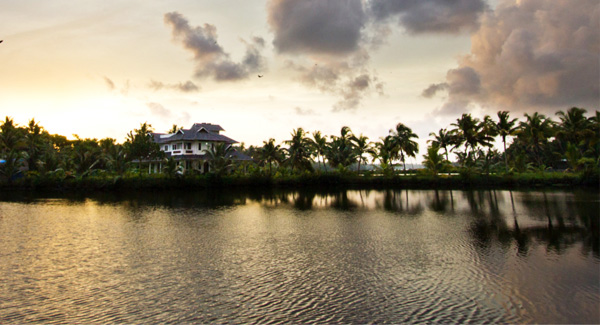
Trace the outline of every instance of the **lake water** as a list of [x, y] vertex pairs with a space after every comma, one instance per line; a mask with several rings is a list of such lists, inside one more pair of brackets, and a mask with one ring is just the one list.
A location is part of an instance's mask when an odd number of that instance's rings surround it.
[[354, 191], [332, 192], [213, 192], [141, 193], [54, 197], [0, 193], [0, 323], [156, 323], [160, 322], [237, 323], [320, 323], [479, 322], [600, 323], [599, 193], [595, 191], [414, 191], [410, 190]]

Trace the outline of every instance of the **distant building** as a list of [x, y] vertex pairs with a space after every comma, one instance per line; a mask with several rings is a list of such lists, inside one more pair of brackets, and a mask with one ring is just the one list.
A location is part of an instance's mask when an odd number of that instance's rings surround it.
[[[215, 144], [222, 143], [232, 145], [239, 142], [219, 133], [224, 130], [220, 125], [208, 123], [194, 123], [191, 128], [178, 130], [177, 132], [169, 134], [159, 133], [152, 133], [153, 139], [160, 147], [160, 150], [164, 152], [168, 158], [171, 157], [177, 161], [184, 168], [184, 172], [194, 170], [201, 173], [209, 173], [210, 167], [208, 151], [214, 148]], [[240, 161], [251, 160], [251, 158], [237, 151], [233, 151], [230, 157], [234, 160]], [[151, 164], [150, 171], [158, 172], [161, 168], [163, 164]]]

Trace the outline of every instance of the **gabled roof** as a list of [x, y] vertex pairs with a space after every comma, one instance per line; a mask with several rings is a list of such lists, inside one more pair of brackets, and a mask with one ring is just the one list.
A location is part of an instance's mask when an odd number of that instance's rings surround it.
[[152, 134], [155, 143], [163, 144], [178, 141], [201, 141], [224, 142], [230, 144], [236, 143], [238, 142], [224, 135], [218, 134], [219, 131], [224, 131], [224, 129], [219, 125], [207, 123], [196, 123], [189, 129], [182, 129], [173, 134], [155, 133]]
[[220, 131], [225, 131], [220, 125], [208, 123], [194, 123], [192, 127], [188, 130], [194, 132], [196, 132], [201, 131], [199, 130], [204, 129], [209, 132], [214, 133], [212, 132], [217, 133]]

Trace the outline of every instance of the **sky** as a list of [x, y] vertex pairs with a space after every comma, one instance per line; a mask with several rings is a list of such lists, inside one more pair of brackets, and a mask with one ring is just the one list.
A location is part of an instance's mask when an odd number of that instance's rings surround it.
[[278, 142], [289, 139], [293, 129], [301, 127], [310, 132], [318, 130], [327, 135], [338, 135], [342, 126], [349, 126], [356, 135], [367, 135], [372, 142], [386, 135], [398, 123], [404, 123], [417, 133], [422, 154], [430, 133], [449, 126], [464, 112], [479, 117], [506, 109], [516, 118], [535, 111], [554, 117], [555, 112], [577, 106], [592, 112], [600, 107], [600, 2], [596, 0], [247, 0], [144, 1], [102, 0], [65, 1], [2, 0], [0, 16], [0, 116], [10, 116], [21, 126], [33, 118], [51, 133], [100, 139], [111, 137], [122, 143], [128, 132], [146, 121], [158, 132], [166, 132], [174, 124], [188, 128], [197, 121], [220, 124], [228, 136], [247, 145], [258, 145], [272, 137]]

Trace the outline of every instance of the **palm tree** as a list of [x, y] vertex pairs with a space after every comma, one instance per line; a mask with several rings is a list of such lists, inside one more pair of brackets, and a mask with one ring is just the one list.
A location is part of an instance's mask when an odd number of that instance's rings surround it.
[[360, 136], [356, 137], [357, 136], [352, 136], [351, 140], [353, 141], [354, 145], [354, 147], [358, 156], [358, 161], [357, 172], [359, 172], [360, 174], [361, 161], [365, 161], [366, 164], [366, 160], [363, 156], [364, 153], [366, 153], [370, 152], [372, 143], [368, 141], [368, 137], [365, 136], [361, 134]]
[[[476, 118], [474, 118], [469, 114], [464, 113], [457, 121], [458, 122], [452, 124], [457, 128], [452, 131], [458, 136], [455, 145], [457, 147], [465, 143], [464, 163], [471, 161], [473, 153], [476, 149], [478, 145], [481, 145], [490, 147], [493, 140], [493, 138], [488, 132], [490, 131], [489, 124], [489, 118], [481, 122]], [[469, 146], [471, 150], [469, 153]]]
[[311, 140], [305, 136], [305, 131], [301, 128], [292, 131], [292, 139], [285, 141], [288, 146], [287, 150], [288, 152], [288, 161], [292, 168], [293, 171], [296, 167], [299, 169], [310, 169], [311, 167], [310, 159]]
[[260, 157], [261, 161], [269, 164], [269, 175], [271, 175], [272, 169], [272, 162], [276, 162], [280, 163], [282, 158], [281, 150], [279, 145], [275, 145], [275, 139], [271, 138], [270, 137], [269, 141], [263, 141], [263, 146], [260, 150]]
[[153, 130], [151, 125], [147, 123], [141, 124], [139, 129], [135, 129], [127, 134], [127, 138], [124, 144], [126, 150], [130, 158], [139, 160], [138, 161], [139, 170], [141, 173], [142, 161], [155, 157], [159, 157], [164, 154], [160, 149], [158, 144], [153, 140], [152, 135]]
[[233, 149], [231, 145], [227, 143], [222, 142], [218, 142], [207, 151], [207, 155], [208, 157], [211, 170], [217, 175], [220, 176], [226, 173], [233, 165]]
[[[328, 148], [327, 137], [328, 136], [322, 136], [320, 131], [316, 131], [312, 133], [313, 139], [312, 144], [314, 151], [313, 149], [313, 153], [317, 155], [317, 160], [320, 168], [321, 164], [320, 157], [325, 157], [326, 152]], [[325, 168], [326, 173], [327, 171], [327, 167], [324, 161], [323, 160], [323, 164]]]
[[393, 135], [389, 135], [384, 138], [382, 137], [380, 142], [375, 143], [375, 149], [373, 152], [373, 159], [378, 158], [381, 164], [386, 165], [392, 165], [393, 161], [398, 158], [397, 151], [395, 147], [395, 141]]
[[74, 170], [79, 176], [83, 177], [89, 174], [101, 161], [101, 155], [100, 148], [96, 139], [82, 139], [76, 136], [76, 140], [72, 142], [74, 143], [71, 151], [70, 162]]
[[14, 123], [13, 119], [7, 116], [0, 127], [0, 150], [3, 153], [22, 149], [24, 145], [22, 136], [20, 130]]
[[178, 126], [175, 124], [173, 124], [171, 128], [167, 132], [167, 134], [171, 134], [179, 132], [178, 131], [183, 129], [183, 126]]
[[552, 136], [555, 123], [544, 115], [536, 112], [532, 115], [525, 113], [526, 121], [520, 123], [520, 127], [517, 134], [526, 147], [532, 154], [539, 167], [543, 164], [541, 157], [541, 153], [547, 143], [548, 139]]
[[425, 166], [427, 170], [431, 172], [435, 176], [437, 176], [439, 172], [443, 171], [443, 169], [450, 163], [446, 160], [444, 160], [443, 156], [438, 153], [440, 148], [438, 143], [433, 143], [427, 148], [427, 153], [424, 157], [423, 165]]
[[452, 134], [452, 133], [448, 131], [444, 128], [443, 128], [439, 130], [437, 134], [432, 132], [429, 135], [435, 138], [432, 140], [428, 140], [432, 145], [435, 144], [439, 147], [437, 148], [443, 148], [445, 152], [446, 160], [449, 161], [448, 152], [448, 151], [447, 147], [453, 145], [454, 141], [455, 143], [455, 138]]
[[332, 136], [332, 141], [329, 146], [326, 155], [329, 162], [334, 168], [340, 165], [344, 167], [348, 167], [356, 161], [356, 152], [353, 144], [351, 140], [352, 136], [352, 133], [349, 127], [343, 126], [340, 132], [340, 136]]
[[505, 167], [506, 172], [508, 172], [508, 163], [506, 149], [506, 137], [514, 135], [517, 128], [515, 125], [517, 121], [517, 117], [511, 120], [509, 117], [509, 111], [497, 111], [498, 121], [495, 125], [496, 132], [501, 136], [503, 142]]
[[124, 174], [127, 168], [129, 161], [127, 153], [122, 145], [115, 143], [115, 139], [109, 138], [104, 139], [100, 140], [100, 144], [102, 159], [106, 167], [110, 170], [116, 173], [120, 176]]
[[418, 143], [411, 138], [418, 138], [418, 136], [408, 127], [401, 123], [397, 123], [395, 131], [391, 130], [394, 139], [396, 144], [396, 147], [399, 153], [399, 159], [403, 162], [404, 172], [406, 169], [405, 160], [406, 156], [411, 157], [415, 157], [418, 152]]
[[[561, 121], [557, 126], [556, 138], [559, 139], [559, 143], [564, 152], [566, 149], [571, 142], [582, 155], [585, 150], [585, 140], [594, 137], [598, 137], [598, 134], [592, 131], [592, 119], [587, 119], [585, 116], [586, 110], [581, 108], [573, 107], [566, 112], [560, 111], [555, 114], [559, 116]], [[569, 150], [573, 151], [576, 148], [571, 147]], [[579, 148], [583, 146], [583, 150]]]
[[25, 140], [27, 149], [28, 161], [28, 166], [31, 171], [37, 168], [36, 163], [39, 158], [40, 153], [42, 145], [42, 132], [43, 128], [33, 119], [31, 119], [26, 129]]

